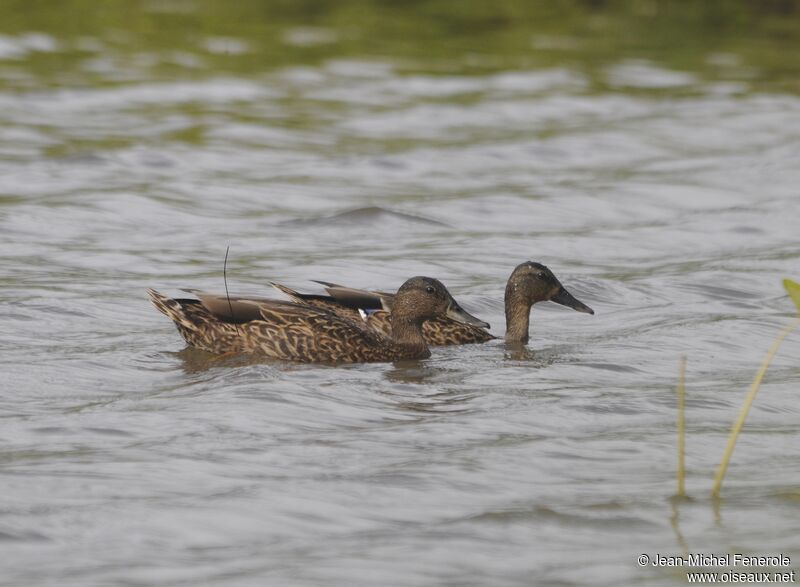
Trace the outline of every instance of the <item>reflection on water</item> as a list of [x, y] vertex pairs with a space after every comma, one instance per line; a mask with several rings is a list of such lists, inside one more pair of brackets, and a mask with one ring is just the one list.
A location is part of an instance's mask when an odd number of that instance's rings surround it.
[[536, 351], [520, 343], [515, 343], [505, 342], [504, 345], [506, 358], [516, 361], [538, 361], [542, 367], [546, 364], [546, 359], [539, 356]]
[[270, 361], [264, 359], [259, 357], [244, 355], [215, 355], [202, 350], [187, 346], [177, 352], [166, 353], [177, 358], [184, 372], [188, 374], [197, 373], [201, 373], [216, 368], [225, 370], [250, 365], [258, 365], [262, 364], [269, 365]]
[[385, 372], [384, 376], [390, 381], [404, 383], [423, 383], [427, 380], [433, 379], [441, 372], [440, 368], [426, 364], [424, 361], [414, 360], [412, 361], [399, 361], [392, 364], [394, 368]]
[[[44, 8], [39, 3], [11, 2], [0, 22], [0, 365], [0, 467], [5, 499], [0, 511], [1, 575], [8, 585], [256, 585], [447, 584], [674, 585], [685, 578], [636, 565], [639, 553], [736, 552], [800, 554], [796, 527], [797, 337], [787, 338], [768, 375], [735, 452], [721, 500], [709, 501], [710, 479], [741, 398], [763, 354], [792, 311], [779, 279], [798, 275], [800, 94], [796, 2], [580, 2], [570, 6], [512, 0], [498, 3], [349, 1], [200, 3], [65, 2]], [[413, 274], [438, 276], [467, 310], [488, 321], [502, 338], [504, 286], [513, 267], [528, 259], [548, 264], [573, 294], [598, 312], [591, 319], [548, 302], [534, 306], [530, 345], [487, 344], [433, 349], [431, 359], [384, 365], [300, 365], [187, 350], [173, 327], [147, 303], [144, 288], [224, 290], [223, 259], [230, 244], [227, 278], [231, 293], [271, 295], [270, 280], [317, 292], [311, 278], [373, 289], [394, 289]], [[687, 501], [674, 502], [674, 386], [679, 355], [687, 354]]]
[[680, 508], [681, 504], [690, 501], [690, 498], [682, 496], [675, 495], [669, 498], [671, 510], [670, 523], [675, 534], [675, 537], [679, 550], [674, 551], [676, 555], [688, 556], [691, 552], [680, 527], [681, 522], [680, 517]]

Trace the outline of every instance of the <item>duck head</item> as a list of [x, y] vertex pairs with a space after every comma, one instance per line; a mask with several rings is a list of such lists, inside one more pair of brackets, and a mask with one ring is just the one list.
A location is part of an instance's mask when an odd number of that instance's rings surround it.
[[420, 324], [425, 320], [440, 317], [444, 317], [483, 328], [489, 328], [489, 324], [473, 316], [464, 310], [455, 300], [446, 288], [439, 280], [428, 277], [418, 276], [408, 280], [399, 288], [392, 305], [392, 323], [396, 324], [401, 321], [407, 321]]
[[505, 294], [505, 303], [507, 326], [506, 340], [512, 341], [527, 342], [528, 338], [529, 318], [531, 306], [537, 302], [546, 301], [552, 301], [566, 306], [583, 313], [594, 314], [593, 310], [570, 294], [562, 285], [549, 268], [537, 262], [529, 261], [516, 266], [507, 283]]

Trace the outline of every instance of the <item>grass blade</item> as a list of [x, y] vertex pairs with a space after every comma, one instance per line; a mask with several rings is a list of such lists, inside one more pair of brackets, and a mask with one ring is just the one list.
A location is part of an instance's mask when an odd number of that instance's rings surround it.
[[780, 345], [790, 332], [800, 325], [800, 318], [797, 318], [777, 336], [764, 359], [753, 381], [742, 405], [737, 419], [733, 426], [719, 466], [716, 473], [712, 490], [712, 497], [718, 498], [722, 482], [725, 474], [737, 439], [755, 397], [757, 393], [764, 375]]
[[799, 314], [800, 314], [800, 284], [789, 279], [784, 279], [783, 284], [789, 296], [792, 300], [796, 306]]

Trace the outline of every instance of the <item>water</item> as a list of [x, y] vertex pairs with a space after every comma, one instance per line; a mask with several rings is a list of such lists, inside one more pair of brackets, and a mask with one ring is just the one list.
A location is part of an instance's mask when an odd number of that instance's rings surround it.
[[[363, 2], [300, 8], [244, 2], [223, 16], [206, 4], [110, 5], [106, 13], [82, 13], [78, 1], [45, 10], [16, 5], [0, 31], [0, 350], [0, 477], [2, 481], [0, 583], [7, 585], [685, 585], [684, 570], [639, 568], [638, 555], [733, 552], [800, 556], [797, 400], [799, 337], [790, 335], [772, 365], [741, 436], [718, 504], [708, 498], [712, 474], [746, 388], [770, 342], [794, 314], [779, 280], [800, 277], [799, 110], [794, 16], [764, 16], [746, 30], [668, 10], [657, 19], [590, 7], [556, 20], [546, 7], [510, 4], [523, 12], [499, 25], [477, 9], [439, 4], [402, 8]], [[547, 303], [534, 308], [532, 338], [526, 353], [496, 343], [434, 350], [430, 360], [392, 365], [314, 366], [214, 357], [185, 347], [172, 325], [149, 305], [143, 288], [223, 290], [222, 261], [229, 244], [228, 287], [237, 293], [266, 293], [269, 279], [312, 292], [311, 278], [390, 290], [417, 273], [439, 277], [466, 308], [504, 332], [502, 291], [513, 266], [530, 258], [548, 264], [571, 292], [597, 311], [593, 317]], [[675, 384], [681, 354], [688, 355], [687, 489], [693, 501], [674, 504]]]

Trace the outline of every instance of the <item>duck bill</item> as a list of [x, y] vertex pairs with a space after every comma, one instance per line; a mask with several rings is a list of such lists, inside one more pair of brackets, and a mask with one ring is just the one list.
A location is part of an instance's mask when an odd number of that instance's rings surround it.
[[450, 304], [446, 313], [447, 317], [456, 321], [476, 326], [480, 328], [489, 329], [490, 327], [489, 323], [485, 322], [470, 314], [460, 307], [457, 303], [454, 302]]
[[579, 312], [591, 314], [595, 314], [593, 310], [570, 294], [562, 285], [558, 291], [550, 300], [557, 303], [571, 308]]

